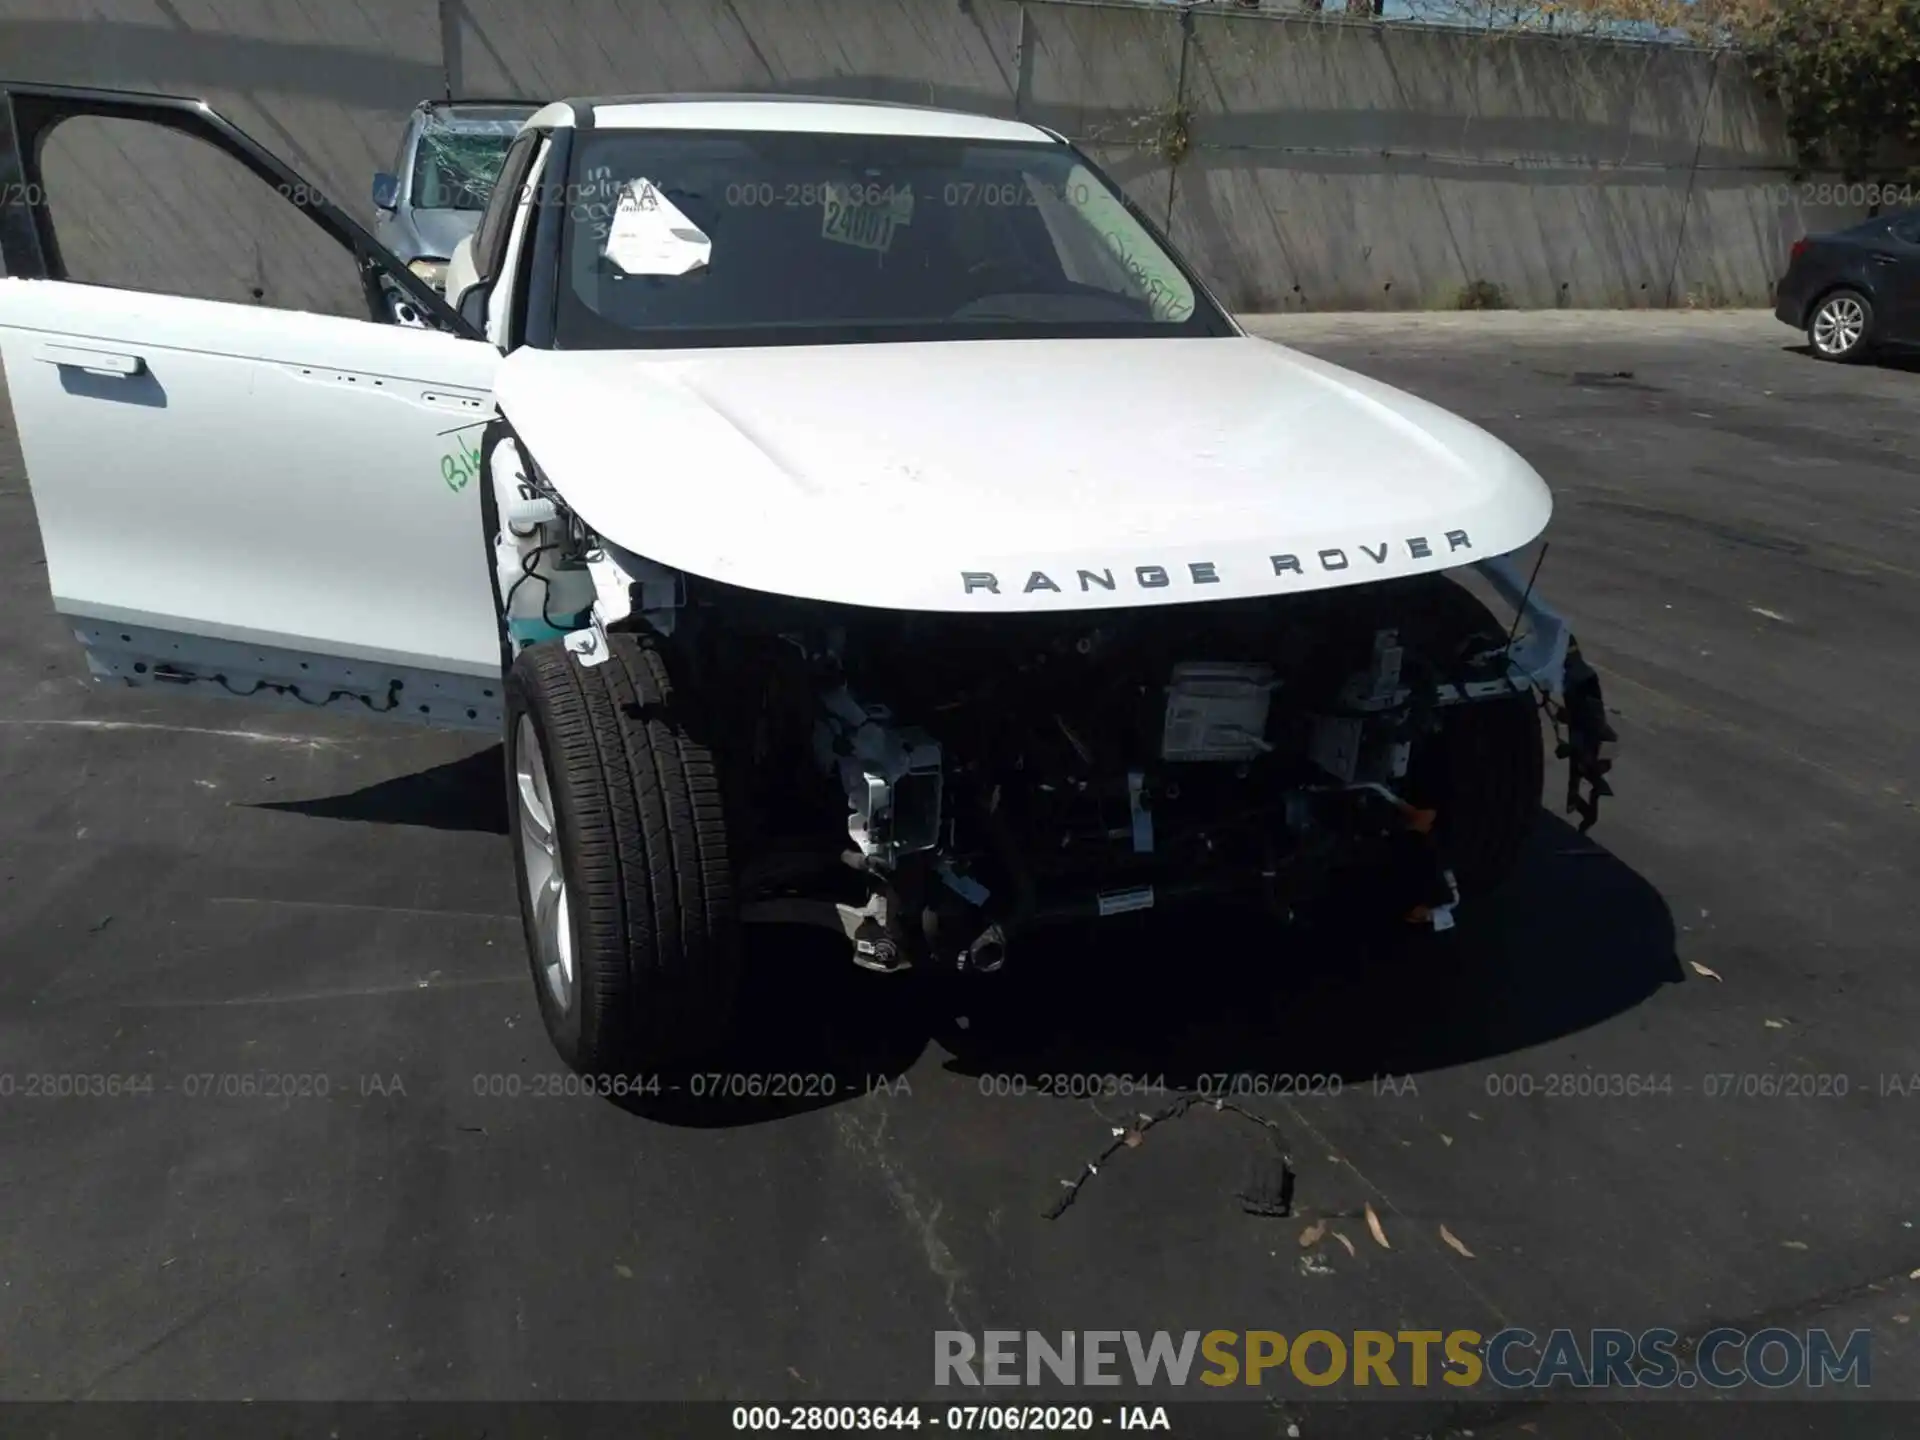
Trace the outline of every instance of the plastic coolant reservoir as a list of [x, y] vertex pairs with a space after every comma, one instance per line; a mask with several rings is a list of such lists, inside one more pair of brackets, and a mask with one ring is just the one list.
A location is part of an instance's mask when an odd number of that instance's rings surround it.
[[558, 520], [558, 507], [527, 486], [517, 447], [506, 441], [494, 451], [492, 481], [501, 528], [495, 539], [496, 579], [505, 608], [508, 633], [517, 647], [555, 639], [583, 626], [596, 597], [590, 572], [582, 564], [562, 564], [561, 555], [564, 527]]

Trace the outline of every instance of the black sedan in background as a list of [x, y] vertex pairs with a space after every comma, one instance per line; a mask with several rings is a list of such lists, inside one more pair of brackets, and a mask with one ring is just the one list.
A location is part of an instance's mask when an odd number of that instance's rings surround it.
[[1807, 237], [1793, 244], [1789, 269], [1776, 288], [1776, 318], [1807, 333], [1814, 354], [1826, 360], [1850, 361], [1864, 358], [1878, 348], [1920, 347], [1920, 208], [1883, 215], [1844, 231]]

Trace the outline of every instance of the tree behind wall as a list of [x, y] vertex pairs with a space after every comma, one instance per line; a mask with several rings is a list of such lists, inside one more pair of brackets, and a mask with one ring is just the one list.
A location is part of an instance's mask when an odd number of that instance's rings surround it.
[[1852, 179], [1902, 156], [1920, 173], [1920, 0], [1778, 0], [1738, 37], [1759, 79], [1778, 96], [1787, 114], [1788, 131], [1803, 166], [1830, 162]]

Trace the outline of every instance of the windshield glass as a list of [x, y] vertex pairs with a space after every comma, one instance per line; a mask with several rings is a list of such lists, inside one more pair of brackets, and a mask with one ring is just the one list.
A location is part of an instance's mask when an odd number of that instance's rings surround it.
[[1228, 333], [1224, 320], [1119, 195], [1065, 145], [837, 134], [606, 131], [584, 135], [574, 157], [563, 236], [565, 275], [554, 322], [559, 348], [798, 344], [924, 339], [1207, 334]]
[[507, 151], [522, 122], [517, 118], [493, 120], [462, 119], [454, 121], [432, 118], [422, 130], [415, 155], [410, 204], [416, 208], [483, 211]]

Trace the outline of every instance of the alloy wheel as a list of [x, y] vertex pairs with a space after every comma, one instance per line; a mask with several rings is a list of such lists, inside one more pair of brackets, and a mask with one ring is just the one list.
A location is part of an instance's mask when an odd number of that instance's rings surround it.
[[520, 715], [515, 736], [516, 811], [524, 864], [526, 894], [522, 898], [532, 919], [536, 942], [535, 967], [561, 1014], [570, 1012], [575, 1002], [576, 968], [565, 871], [557, 835], [556, 816], [544, 753], [530, 715]]
[[1823, 304], [1815, 318], [1812, 330], [1812, 342], [1823, 355], [1842, 356], [1856, 349], [1864, 337], [1867, 325], [1867, 315], [1864, 305], [1853, 296], [1837, 296]]

